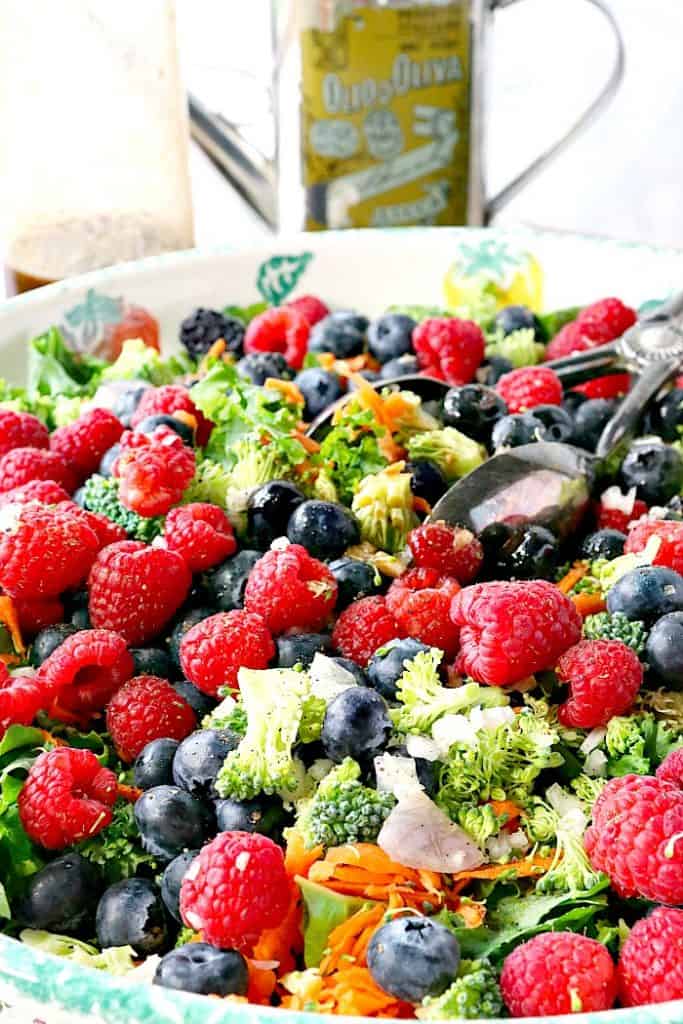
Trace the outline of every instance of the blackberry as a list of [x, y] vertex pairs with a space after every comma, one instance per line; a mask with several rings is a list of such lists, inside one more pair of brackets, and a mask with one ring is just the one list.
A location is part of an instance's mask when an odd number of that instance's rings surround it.
[[229, 352], [238, 355], [242, 354], [244, 337], [246, 329], [244, 323], [236, 317], [226, 316], [220, 311], [199, 307], [181, 322], [179, 340], [193, 359], [200, 359], [218, 339], [223, 339]]

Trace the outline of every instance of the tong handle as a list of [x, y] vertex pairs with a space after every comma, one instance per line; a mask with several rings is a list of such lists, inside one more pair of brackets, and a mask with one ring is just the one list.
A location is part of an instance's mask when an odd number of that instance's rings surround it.
[[596, 456], [601, 459], [607, 459], [623, 443], [630, 440], [636, 434], [639, 421], [647, 404], [664, 384], [679, 371], [680, 359], [670, 359], [652, 363], [643, 369], [613, 417], [607, 423], [599, 440], [596, 450]]

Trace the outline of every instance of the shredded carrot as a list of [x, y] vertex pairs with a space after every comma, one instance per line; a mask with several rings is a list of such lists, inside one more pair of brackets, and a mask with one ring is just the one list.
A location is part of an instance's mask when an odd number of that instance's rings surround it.
[[429, 515], [431, 512], [431, 505], [422, 497], [417, 496], [413, 498], [413, 507], [414, 511], [424, 513], [422, 514]]
[[308, 877], [310, 867], [323, 856], [324, 850], [323, 846], [317, 846], [311, 849], [307, 849], [302, 835], [293, 828], [288, 833], [285, 854], [285, 869], [290, 878], [297, 876]]
[[336, 362], [334, 354], [330, 352], [326, 352], [322, 353], [316, 353], [317, 360], [320, 367], [326, 370], [331, 370], [335, 368]]
[[351, 373], [349, 379], [354, 383], [356, 390], [356, 395], [361, 405], [372, 411], [378, 423], [386, 428], [387, 433], [378, 440], [378, 445], [383, 455], [393, 462], [399, 457], [400, 450], [391, 436], [396, 424], [385, 409], [385, 401], [375, 388], [359, 374]]
[[0, 596], [0, 624], [5, 625], [10, 635], [16, 654], [7, 653], [0, 656], [0, 660], [6, 664], [10, 665], [21, 661], [21, 657], [25, 652], [25, 646], [21, 634], [18, 618], [14, 604], [11, 598], [7, 596]]
[[251, 959], [247, 959], [248, 973], [248, 982], [247, 999], [249, 1003], [261, 1005], [270, 1005], [270, 999], [275, 989], [277, 982], [277, 976], [275, 971], [256, 966]]
[[605, 601], [601, 594], [597, 593], [592, 594], [588, 593], [579, 593], [572, 596], [572, 600], [579, 614], [584, 618], [590, 615], [598, 613], [605, 610], [607, 606]]
[[311, 454], [320, 451], [320, 444], [311, 437], [300, 431], [294, 430], [291, 435], [304, 447], [304, 449]]
[[573, 563], [575, 564], [556, 585], [561, 592], [565, 594], [569, 594], [580, 580], [588, 573], [589, 565], [586, 561]]
[[456, 911], [464, 921], [467, 928], [475, 928], [480, 926], [484, 921], [486, 914], [486, 908], [484, 904], [476, 901], [461, 900], [455, 909]]
[[297, 385], [293, 382], [270, 377], [265, 380], [264, 386], [281, 393], [286, 400], [298, 405], [304, 405], [305, 401], [301, 392]]
[[[323, 957], [320, 966], [321, 974], [326, 975], [355, 963], [364, 962], [364, 958], [370, 938], [383, 919], [387, 908], [381, 904], [366, 910], [360, 910], [330, 932], [328, 939], [329, 952]], [[341, 957], [349, 957], [353, 960], [342, 961]], [[369, 928], [367, 942], [363, 939]]]
[[506, 826], [519, 820], [523, 813], [522, 809], [512, 801], [498, 801], [492, 800], [488, 803], [496, 816], [507, 815]]
[[330, 849], [323, 860], [318, 860], [309, 868], [309, 878], [335, 892], [387, 903], [393, 897], [400, 898], [401, 904], [421, 909], [426, 905], [435, 906], [450, 905], [451, 898], [458, 894], [450, 893], [440, 874], [432, 872], [419, 872], [394, 862], [377, 845], [358, 843]]
[[508, 872], [514, 871], [516, 877], [529, 877], [546, 872], [551, 866], [553, 862], [553, 857], [532, 856], [524, 859], [503, 864], [496, 864], [456, 873], [452, 876], [455, 881], [481, 879], [495, 879]]
[[303, 950], [302, 915], [300, 892], [295, 882], [290, 881], [290, 904], [284, 919], [276, 928], [263, 931], [253, 949], [254, 959], [261, 961], [278, 961], [280, 973], [289, 972], [295, 968], [295, 956]]
[[314, 1009], [318, 1012], [348, 1016], [360, 1016], [400, 1018], [415, 1017], [411, 1006], [396, 999], [385, 992], [375, 983], [366, 967], [358, 966], [351, 966], [326, 977], [322, 977], [311, 971], [305, 991], [283, 997], [283, 1004], [285, 1008], [296, 1010]]
[[44, 742], [51, 745], [55, 747], [62, 746], [68, 746], [65, 740], [54, 736], [53, 734], [46, 730], [41, 729], [39, 730], [43, 737]]
[[197, 418], [190, 412], [183, 410], [176, 410], [172, 415], [174, 418], [188, 426], [192, 431], [196, 431], [197, 427]]
[[217, 359], [221, 357], [226, 350], [227, 347], [225, 339], [219, 337], [211, 346], [205, 355], [205, 359]]
[[143, 793], [143, 790], [136, 787], [120, 783], [117, 784], [117, 792], [118, 796], [130, 803], [135, 803]]

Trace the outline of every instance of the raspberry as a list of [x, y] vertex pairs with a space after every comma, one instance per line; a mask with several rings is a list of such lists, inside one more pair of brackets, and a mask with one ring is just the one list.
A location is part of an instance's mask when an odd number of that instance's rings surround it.
[[50, 702], [50, 697], [45, 688], [34, 675], [17, 675], [11, 676], [5, 664], [0, 661], [0, 737], [13, 723], [27, 726], [32, 723], [38, 711], [47, 708]]
[[56, 429], [50, 439], [50, 449], [63, 457], [79, 475], [80, 482], [97, 471], [103, 455], [118, 442], [123, 432], [123, 426], [115, 415], [107, 409], [95, 408], [83, 414], [77, 421]]
[[484, 359], [485, 339], [480, 327], [472, 321], [449, 318], [427, 318], [413, 332], [413, 344], [419, 365], [423, 372], [453, 385], [461, 385], [471, 382], [474, 378], [476, 370]]
[[656, 770], [656, 777], [663, 781], [667, 781], [683, 789], [683, 748], [679, 748], [670, 752]]
[[119, 757], [126, 763], [132, 762], [147, 743], [159, 738], [184, 739], [197, 727], [195, 714], [186, 700], [178, 694], [168, 681], [151, 675], [140, 675], [131, 679], [116, 692], [108, 704], [106, 715], [106, 724]]
[[564, 325], [547, 346], [544, 355], [544, 361], [555, 360], [579, 352], [593, 348], [594, 344], [585, 335], [576, 321]]
[[132, 339], [141, 339], [145, 345], [160, 352], [159, 324], [149, 311], [140, 306], [132, 305], [125, 308], [122, 319], [117, 323], [108, 324], [105, 328], [102, 341], [97, 346], [96, 353], [99, 357], [111, 362], [115, 361], [121, 353], [124, 341]]
[[648, 776], [628, 775], [608, 781], [593, 807], [593, 823], [585, 833], [584, 844], [594, 868], [605, 872], [618, 895], [627, 898], [636, 896], [653, 902], [677, 905], [683, 903], [683, 791], [667, 781]]
[[202, 503], [193, 503], [170, 510], [166, 519], [164, 533], [167, 547], [179, 553], [184, 559], [192, 573], [206, 570], [220, 563], [236, 551], [237, 545], [231, 524], [222, 509], [214, 505]]
[[289, 544], [286, 548], [268, 551], [254, 566], [248, 578], [244, 595], [244, 605], [247, 610], [261, 615], [270, 631], [276, 635], [290, 629], [307, 632], [315, 632], [321, 629], [330, 617], [337, 598], [337, 583], [330, 569], [323, 563], [312, 557], [301, 545]]
[[558, 716], [561, 723], [567, 727], [591, 729], [606, 724], [614, 716], [627, 714], [639, 691], [643, 678], [643, 667], [637, 655], [630, 647], [618, 640], [583, 640], [563, 654], [557, 666], [558, 679], [570, 686], [570, 697], [559, 709]]
[[24, 600], [16, 597], [12, 600], [19, 624], [21, 635], [25, 638], [34, 636], [43, 629], [62, 622], [64, 618], [64, 608], [62, 602], [56, 598]]
[[287, 307], [282, 306], [269, 309], [254, 318], [248, 326], [243, 347], [246, 353], [269, 352], [281, 353], [290, 367], [297, 370], [301, 369], [307, 350], [310, 331], [310, 325], [304, 314], [291, 306]]
[[0, 458], [0, 493], [34, 481], [54, 481], [71, 495], [78, 485], [77, 476], [73, 469], [59, 453], [30, 447], [21, 447], [13, 449]]
[[58, 850], [95, 835], [102, 831], [112, 820], [112, 808], [117, 796], [117, 780], [113, 772], [101, 766], [93, 751], [62, 746], [40, 755], [31, 767], [17, 801], [21, 823], [30, 839], [49, 850]]
[[49, 432], [42, 422], [32, 415], [7, 409], [0, 409], [0, 458], [12, 449], [26, 447], [30, 448], [47, 449], [49, 445]]
[[572, 390], [583, 394], [590, 399], [600, 398], [605, 399], [610, 399], [622, 396], [629, 390], [631, 379], [629, 374], [612, 374], [596, 378], [573, 388]]
[[99, 550], [109, 545], [128, 539], [126, 532], [123, 528], [103, 515], [85, 510], [68, 499], [66, 502], [59, 502], [58, 509], [68, 510], [71, 515], [79, 519], [93, 530], [99, 540]]
[[616, 485], [603, 492], [596, 510], [596, 521], [598, 529], [613, 529], [626, 533], [630, 525], [638, 520], [649, 511], [645, 502], [635, 497], [636, 491], [633, 487], [625, 496]]
[[477, 537], [470, 531], [464, 528], [450, 526], [442, 521], [425, 523], [411, 531], [407, 540], [415, 565], [420, 568], [438, 569], [442, 574], [454, 577], [462, 585], [469, 583], [476, 577], [483, 561], [483, 548]]
[[683, 522], [663, 520], [644, 520], [631, 524], [624, 547], [624, 553], [637, 553], [643, 550], [651, 537], [657, 537], [661, 543], [653, 560], [653, 564], [670, 567], [677, 572], [683, 574]]
[[185, 676], [203, 692], [215, 697], [222, 686], [236, 687], [239, 668], [264, 669], [275, 655], [276, 649], [272, 637], [260, 615], [242, 610], [235, 610], [227, 613], [220, 613], [203, 620], [190, 629], [183, 638], [180, 647], [180, 661]]
[[123, 436], [123, 452], [117, 459], [113, 468], [114, 476], [120, 480], [119, 496], [123, 505], [142, 516], [151, 517], [164, 514], [181, 499], [184, 491], [193, 478], [195, 470], [195, 459], [193, 451], [185, 445], [179, 436], [170, 429], [161, 427], [152, 436], [128, 432]]
[[460, 589], [460, 585], [455, 579], [444, 576], [436, 569], [418, 568], [408, 572], [392, 583], [386, 596], [386, 604], [399, 626], [402, 635], [406, 635], [443, 650], [448, 660], [454, 656], [458, 648], [459, 634], [449, 617], [451, 602]]
[[305, 295], [285, 303], [287, 309], [293, 309], [304, 317], [311, 328], [320, 321], [330, 314], [330, 310], [325, 303], [315, 296], [309, 295]]
[[587, 339], [597, 344], [602, 344], [619, 338], [630, 327], [637, 321], [637, 314], [635, 310], [627, 306], [619, 298], [607, 298], [596, 302], [583, 309], [577, 318], [576, 322]]
[[405, 635], [387, 605], [386, 599], [382, 596], [372, 596], [359, 599], [344, 610], [337, 619], [332, 636], [333, 646], [344, 656], [365, 667], [377, 650], [391, 640]]
[[473, 585], [456, 594], [451, 606], [451, 619], [460, 629], [461, 650], [455, 668], [479, 682], [503, 686], [520, 681], [539, 671], [554, 668], [560, 656], [581, 638], [582, 621], [572, 601], [555, 586], [543, 579], [521, 582], [507, 582], [497, 581]]
[[17, 514], [6, 532], [0, 532], [0, 584], [8, 594], [27, 600], [53, 598], [70, 588], [76, 588], [85, 580], [99, 549], [99, 541], [93, 530], [64, 507], [58, 508], [32, 503], [26, 505], [8, 506]]
[[106, 547], [95, 559], [88, 581], [90, 619], [94, 627], [117, 630], [130, 645], [141, 645], [154, 638], [169, 621], [186, 598], [191, 582], [191, 574], [184, 561], [176, 552], [148, 546], [141, 542], [124, 541]]
[[637, 1006], [669, 1001], [683, 998], [683, 910], [657, 906], [651, 914], [636, 922], [622, 947], [618, 967], [618, 977], [620, 1001], [623, 1006]]
[[495, 386], [495, 390], [506, 403], [510, 413], [519, 413], [540, 405], [560, 405], [563, 395], [562, 385], [558, 376], [551, 368], [543, 366], [532, 366], [513, 370], [501, 376]]
[[58, 484], [51, 480], [34, 480], [0, 494], [0, 506], [11, 503], [23, 504], [32, 501], [36, 501], [48, 505], [58, 504], [64, 501], [70, 501], [69, 494]]
[[540, 1017], [584, 1011], [610, 1010], [615, 1000], [617, 992], [616, 971], [606, 947], [597, 941], [572, 932], [548, 932], [536, 936], [519, 946], [505, 958], [500, 978], [501, 994], [512, 1017]]
[[264, 930], [277, 927], [284, 919], [290, 903], [290, 890], [281, 848], [271, 839], [262, 834], [233, 831], [221, 833], [203, 848], [184, 876], [180, 897], [180, 911], [185, 924], [201, 933], [204, 940], [221, 948], [234, 948], [249, 951]]
[[86, 715], [102, 709], [113, 695], [134, 672], [134, 661], [126, 646], [125, 640], [116, 632], [102, 629], [81, 630], [70, 636], [51, 653], [41, 666], [38, 675], [40, 681], [62, 708]]
[[173, 415], [181, 413], [193, 418], [196, 424], [196, 442], [202, 448], [208, 440], [213, 425], [195, 405], [187, 388], [177, 385], [166, 385], [156, 388], [151, 388], [145, 391], [131, 419], [131, 426], [134, 428], [147, 417], [160, 414]]

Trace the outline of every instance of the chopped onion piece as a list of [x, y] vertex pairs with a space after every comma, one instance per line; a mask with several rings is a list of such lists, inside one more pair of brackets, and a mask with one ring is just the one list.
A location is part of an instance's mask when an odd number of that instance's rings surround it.
[[440, 749], [437, 743], [433, 740], [426, 737], [411, 734], [407, 736], [405, 745], [408, 755], [413, 758], [420, 758], [431, 762], [439, 759], [440, 755]]
[[374, 758], [374, 764], [377, 781], [377, 788], [379, 792], [390, 793], [398, 799], [408, 795], [412, 791], [423, 789], [418, 779], [415, 760], [411, 757], [395, 755], [386, 752]]
[[449, 819], [423, 791], [415, 790], [400, 799], [384, 823], [377, 841], [381, 849], [397, 862], [411, 868], [451, 873], [478, 867], [484, 862], [483, 854], [466, 833]]
[[602, 743], [607, 731], [603, 725], [592, 729], [587, 735], [579, 748], [582, 753], [588, 754]]
[[308, 671], [311, 682], [311, 695], [324, 699], [328, 703], [345, 690], [358, 684], [353, 674], [331, 658], [317, 651]]

